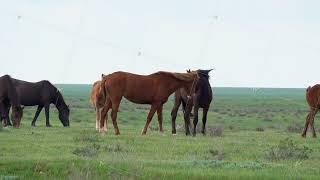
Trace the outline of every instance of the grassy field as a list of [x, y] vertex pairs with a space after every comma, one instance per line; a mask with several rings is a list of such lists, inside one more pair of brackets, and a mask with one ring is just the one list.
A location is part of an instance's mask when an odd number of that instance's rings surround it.
[[[144, 136], [139, 135], [145, 122], [149, 105], [136, 105], [124, 100], [121, 105], [118, 120], [121, 135], [116, 137], [110, 120], [107, 134], [98, 134], [95, 130], [95, 116], [88, 99], [91, 85], [56, 85], [61, 88], [67, 102], [71, 108], [71, 128], [63, 128], [57, 117], [57, 112], [56, 108], [51, 108], [51, 122], [54, 127], [50, 128], [45, 127], [44, 113], [42, 112], [37, 122], [37, 127], [31, 128], [30, 124], [35, 112], [35, 108], [26, 108], [20, 129], [6, 128], [0, 129], [0, 179], [164, 179], [318, 179], [320, 172], [320, 146], [319, 139], [312, 138], [309, 131], [307, 139], [302, 139], [300, 135], [308, 109], [306, 105], [304, 89], [262, 89], [240, 88], [214, 88], [214, 100], [208, 116], [207, 136], [186, 137], [184, 133], [182, 116], [180, 111], [177, 121], [178, 127], [178, 136], [171, 136], [170, 112], [173, 105], [172, 99], [167, 103], [164, 109], [164, 120], [165, 134], [160, 134], [156, 129], [158, 121], [154, 118], [152, 122], [152, 129]], [[319, 129], [319, 124], [316, 119], [316, 128]]]

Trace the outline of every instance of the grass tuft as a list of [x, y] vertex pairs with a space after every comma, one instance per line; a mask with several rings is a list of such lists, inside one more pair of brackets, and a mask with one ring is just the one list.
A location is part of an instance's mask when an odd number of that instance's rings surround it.
[[279, 144], [271, 147], [267, 150], [265, 155], [266, 159], [273, 161], [286, 160], [302, 160], [307, 159], [309, 158], [311, 153], [312, 153], [312, 149], [306, 146], [299, 146], [292, 140], [293, 139], [287, 138], [280, 141]]

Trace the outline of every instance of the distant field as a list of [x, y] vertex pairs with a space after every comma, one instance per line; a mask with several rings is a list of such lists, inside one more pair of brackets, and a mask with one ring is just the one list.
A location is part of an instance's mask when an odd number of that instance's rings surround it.
[[[285, 179], [318, 179], [320, 172], [320, 144], [318, 139], [311, 138], [309, 133], [307, 139], [302, 139], [300, 135], [308, 109], [305, 100], [305, 89], [263, 89], [241, 88], [214, 88], [214, 100], [208, 115], [207, 136], [185, 137], [181, 112], [177, 120], [178, 126], [178, 136], [171, 136], [170, 112], [173, 105], [172, 99], [169, 100], [164, 109], [164, 123], [165, 131], [163, 135], [156, 131], [157, 121], [155, 116], [152, 122], [152, 129], [144, 136], [139, 135], [145, 122], [149, 106], [145, 105], [137, 105], [123, 100], [118, 117], [118, 123], [121, 135], [116, 137], [110, 119], [107, 134], [99, 134], [95, 132], [95, 115], [89, 103], [89, 96], [91, 85], [57, 85], [61, 90], [71, 108], [71, 128], [63, 128], [57, 117], [57, 110], [53, 107], [51, 108], [50, 121], [54, 127], [50, 128], [45, 127], [44, 113], [42, 112], [37, 122], [37, 128], [31, 128], [30, 124], [35, 112], [35, 108], [26, 108], [20, 129], [4, 128], [0, 130], [0, 179], [144, 179]], [[320, 129], [319, 117], [315, 118], [316, 129]], [[199, 128], [201, 125], [201, 112], [200, 114]]]

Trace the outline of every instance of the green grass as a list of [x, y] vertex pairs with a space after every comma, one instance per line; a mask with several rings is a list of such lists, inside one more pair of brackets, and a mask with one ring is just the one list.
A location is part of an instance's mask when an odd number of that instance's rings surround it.
[[[52, 107], [50, 120], [54, 127], [46, 129], [43, 111], [37, 122], [37, 127], [33, 128], [30, 125], [35, 112], [35, 108], [26, 108], [21, 129], [8, 128], [0, 129], [0, 179], [126, 179], [317, 179], [320, 174], [319, 164], [320, 160], [320, 141], [309, 136], [306, 140], [300, 137], [300, 131], [294, 132], [289, 132], [287, 127], [295, 127], [299, 130], [303, 126], [305, 117], [308, 109], [305, 102], [305, 89], [261, 89], [254, 91], [249, 88], [214, 88], [215, 97], [208, 116], [208, 130], [218, 124], [224, 127], [223, 137], [206, 136], [188, 137], [184, 136], [183, 123], [181, 112], [177, 120], [179, 127], [177, 136], [171, 136], [170, 111], [174, 103], [170, 99], [164, 109], [164, 121], [165, 133], [161, 134], [156, 131], [148, 131], [147, 136], [141, 136], [140, 133], [144, 125], [149, 106], [145, 105], [136, 105], [124, 100], [121, 105], [118, 120], [121, 136], [115, 136], [112, 124], [109, 119], [108, 130], [107, 134], [98, 134], [95, 130], [95, 116], [88, 99], [90, 90], [90, 85], [58, 85], [62, 90], [66, 100], [71, 106], [71, 128], [63, 128], [57, 117], [57, 111]], [[265, 157], [268, 151], [287, 138], [291, 139], [296, 146], [309, 148], [313, 150], [306, 159], [286, 158], [279, 160], [271, 160]], [[157, 127], [156, 115], [152, 122], [152, 126]], [[261, 132], [256, 130], [257, 127], [265, 129]]]

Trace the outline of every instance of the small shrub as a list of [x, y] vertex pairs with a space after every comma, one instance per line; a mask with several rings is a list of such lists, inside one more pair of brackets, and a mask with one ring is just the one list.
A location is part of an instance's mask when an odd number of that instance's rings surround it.
[[262, 127], [258, 127], [257, 126], [256, 131], [261, 132], [265, 131], [266, 130]]
[[33, 170], [33, 171], [37, 173], [42, 174], [48, 171], [47, 162], [41, 161], [39, 163], [38, 161], [35, 165], [34, 163]]
[[224, 129], [223, 125], [215, 125], [217, 126], [208, 127], [207, 130], [210, 136], [215, 137], [221, 137], [223, 135]]
[[109, 152], [123, 152], [124, 150], [120, 144], [116, 143], [116, 144], [109, 145], [105, 147], [105, 151], [106, 150]]
[[313, 150], [308, 147], [303, 145], [304, 146], [299, 146], [295, 144], [293, 140], [289, 138], [287, 138], [285, 139], [280, 141], [278, 145], [270, 147], [266, 152], [266, 159], [274, 161], [280, 160], [293, 159], [303, 160], [304, 159], [308, 159], [312, 151]]
[[77, 148], [73, 151], [73, 155], [74, 154], [78, 156], [87, 157], [91, 157], [89, 158], [95, 157], [99, 154], [99, 150], [100, 146], [96, 144], [91, 145], [93, 146], [89, 146], [78, 148]]
[[73, 139], [77, 142], [100, 142], [101, 140], [97, 134], [92, 135], [90, 134], [85, 134], [87, 135], [83, 135], [79, 137], [76, 137]]
[[294, 124], [287, 127], [287, 131], [290, 133], [301, 133], [303, 128], [304, 127], [297, 123]]
[[222, 161], [224, 159], [225, 155], [223, 151], [216, 150], [214, 149], [210, 149], [209, 152], [212, 157], [214, 157], [215, 161], [216, 160]]
[[72, 166], [72, 167], [69, 168], [68, 173], [68, 178], [72, 180], [86, 180], [97, 179], [97, 178], [93, 176], [93, 170], [92, 168], [88, 166], [80, 168], [79, 167], [75, 167], [74, 163]]
[[149, 128], [149, 130], [152, 131], [158, 131], [159, 129], [160, 128], [156, 125], [151, 125], [150, 123]]
[[231, 130], [234, 130], [234, 126], [230, 125], [227, 127]]

